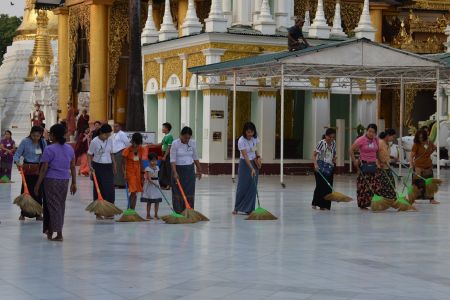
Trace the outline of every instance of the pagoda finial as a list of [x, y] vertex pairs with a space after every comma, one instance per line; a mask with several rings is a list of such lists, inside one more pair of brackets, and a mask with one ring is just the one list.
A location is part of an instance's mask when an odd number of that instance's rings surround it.
[[163, 19], [159, 33], [159, 40], [162, 41], [173, 39], [178, 37], [178, 32], [175, 27], [173, 21], [170, 8], [170, 0], [165, 0], [165, 9]]
[[141, 36], [141, 45], [154, 43], [158, 41], [158, 32], [157, 32], [153, 17], [153, 9], [152, 0], [149, 1], [148, 10], [148, 14], [146, 23]]
[[211, 7], [210, 11], [209, 16], [205, 21], [206, 27], [206, 32], [226, 32], [227, 30], [227, 24], [228, 22], [224, 15], [223, 11], [222, 2], [221, 0], [212, 0], [211, 3]]
[[333, 26], [331, 30], [331, 34], [332, 36], [341, 37], [347, 37], [347, 36], [344, 32], [342, 26], [341, 14], [341, 10], [340, 1], [338, 0], [337, 2], [336, 0], [335, 13], [333, 21]]
[[369, 0], [364, 0], [364, 5], [362, 13], [357, 27], [355, 30], [355, 36], [358, 38], [366, 38], [372, 41], [376, 40], [375, 39], [375, 34], [376, 30], [373, 28], [370, 15], [369, 6]]
[[194, 0], [189, 0], [188, 5], [188, 7], [185, 19], [182, 25], [182, 36], [186, 36], [200, 33], [202, 29], [202, 25], [199, 21], [198, 17], [197, 16]]
[[313, 38], [317, 38], [328, 39], [330, 36], [330, 28], [327, 23], [325, 17], [323, 2], [323, 0], [318, 0], [318, 3], [315, 17], [313, 23], [310, 28], [308, 36]]
[[276, 23], [273, 19], [270, 10], [270, 5], [268, 0], [262, 0], [259, 17], [255, 24], [254, 28], [264, 34], [271, 35], [275, 34], [276, 28]]

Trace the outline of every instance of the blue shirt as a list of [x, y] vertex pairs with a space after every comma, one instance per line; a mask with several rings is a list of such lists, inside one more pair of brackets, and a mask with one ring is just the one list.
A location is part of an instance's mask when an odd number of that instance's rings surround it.
[[37, 144], [33, 144], [31, 138], [26, 137], [28, 138], [23, 139], [20, 144], [14, 156], [14, 162], [19, 162], [20, 158], [20, 157], [24, 156], [24, 161], [30, 163], [39, 163], [43, 153], [43, 147], [44, 149], [47, 145], [45, 141], [46, 140], [41, 139], [41, 141]]

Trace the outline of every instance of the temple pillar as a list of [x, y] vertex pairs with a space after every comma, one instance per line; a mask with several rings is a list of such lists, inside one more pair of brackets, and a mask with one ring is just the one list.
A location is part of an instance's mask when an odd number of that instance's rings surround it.
[[291, 25], [291, 21], [289, 17], [290, 5], [292, 1], [288, 0], [277, 0], [275, 3], [274, 11], [274, 15], [276, 23], [277, 29], [282, 31], [286, 31]]
[[258, 93], [258, 98], [253, 109], [255, 110], [255, 116], [253, 120], [257, 128], [260, 141], [259, 151], [261, 155], [265, 162], [272, 162], [275, 158], [275, 148], [276, 126], [276, 98], [277, 94], [276, 90], [259, 90]]
[[158, 131], [157, 133], [158, 137], [158, 141], [163, 139], [164, 134], [163, 136], [162, 129], [162, 124], [166, 122], [167, 106], [166, 92], [161, 92], [157, 94], [158, 102]]
[[225, 17], [227, 20], [227, 27], [231, 27], [233, 22], [232, 4], [232, 1], [234, 0], [222, 0], [223, 8], [223, 13]]
[[90, 115], [92, 120], [107, 121], [108, 101], [108, 47], [109, 43], [108, 36], [108, 6], [112, 4], [112, 0], [91, 0], [86, 3], [90, 5], [90, 81]]
[[185, 90], [181, 91], [181, 106], [180, 111], [181, 109], [181, 114], [180, 118], [181, 128], [182, 128], [186, 126], [190, 126], [190, 95], [189, 91]]
[[312, 152], [319, 140], [321, 140], [326, 128], [330, 126], [330, 105], [329, 94], [328, 92], [318, 91], [313, 92], [309, 91], [305, 91], [305, 103], [304, 118], [305, 122], [303, 152], [306, 159], [312, 156]]
[[71, 85], [70, 80], [70, 74], [69, 43], [69, 23], [68, 8], [64, 7], [60, 7], [52, 11], [54, 14], [58, 16], [58, 68], [59, 72], [58, 91], [58, 106], [60, 111], [59, 118], [64, 118], [67, 114], [67, 104], [70, 98], [70, 89]]
[[228, 90], [218, 89], [205, 89], [203, 92], [203, 123], [202, 127], [203, 133], [202, 154], [202, 163], [210, 163], [225, 162], [227, 155], [227, 118], [224, 116], [228, 109]]
[[233, 0], [233, 12], [234, 16], [233, 19], [233, 25], [238, 25], [251, 26], [250, 14], [251, 8], [251, 1], [245, 0]]

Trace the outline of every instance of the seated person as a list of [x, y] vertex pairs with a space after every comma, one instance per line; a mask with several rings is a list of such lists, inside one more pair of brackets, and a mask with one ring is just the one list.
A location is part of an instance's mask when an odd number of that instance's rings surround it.
[[289, 51], [295, 51], [304, 49], [310, 46], [306, 40], [303, 35], [302, 28], [304, 23], [304, 19], [300, 17], [296, 19], [295, 25], [288, 29], [288, 47]]

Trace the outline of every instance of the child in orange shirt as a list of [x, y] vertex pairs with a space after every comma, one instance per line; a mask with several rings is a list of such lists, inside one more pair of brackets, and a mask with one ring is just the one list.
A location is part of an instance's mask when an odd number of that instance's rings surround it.
[[141, 172], [142, 163], [141, 160], [144, 150], [142, 146], [143, 140], [143, 136], [139, 133], [134, 133], [131, 140], [132, 145], [125, 149], [122, 154], [124, 158], [122, 163], [123, 173], [128, 185], [128, 189], [130, 193], [130, 208], [134, 210], [136, 206], [137, 193], [142, 192], [143, 190]]

